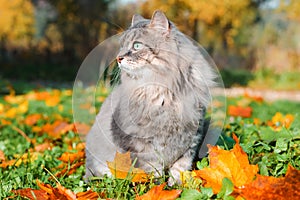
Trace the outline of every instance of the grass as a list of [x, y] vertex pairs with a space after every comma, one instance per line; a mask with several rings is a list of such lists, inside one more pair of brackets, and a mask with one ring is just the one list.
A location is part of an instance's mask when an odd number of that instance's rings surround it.
[[[11, 118], [6, 116], [8, 110], [12, 108], [16, 108], [20, 107], [20, 103], [8, 103], [3, 94], [0, 98], [0, 150], [4, 152], [6, 160], [16, 160], [11, 166], [0, 168], [0, 199], [6, 198], [12, 196], [17, 199], [23, 199], [12, 194], [12, 190], [23, 188], [37, 188], [36, 180], [55, 186], [57, 183], [53, 176], [65, 187], [71, 189], [75, 192], [85, 191], [90, 188], [96, 191], [105, 193], [105, 198], [128, 199], [134, 199], [137, 194], [141, 195], [146, 192], [158, 182], [165, 182], [167, 177], [164, 177], [160, 180], [153, 180], [149, 183], [137, 184], [133, 183], [129, 180], [122, 180], [105, 177], [96, 179], [88, 183], [84, 182], [83, 177], [85, 170], [84, 165], [77, 168], [76, 172], [70, 175], [67, 174], [68, 170], [63, 176], [57, 177], [54, 175], [62, 170], [59, 166], [63, 162], [58, 159], [64, 152], [75, 152], [72, 148], [81, 142], [80, 136], [72, 130], [69, 130], [60, 137], [55, 139], [47, 134], [34, 131], [34, 127], [42, 127], [46, 124], [61, 120], [72, 123], [72, 97], [67, 89], [60, 89], [57, 94], [60, 100], [58, 104], [54, 106], [47, 106], [46, 101], [36, 100], [29, 100], [28, 110], [24, 111], [19, 111]], [[228, 98], [228, 105], [247, 104], [244, 106], [250, 106], [253, 110], [251, 118], [231, 117], [227, 117], [223, 133], [217, 144], [222, 148], [229, 149], [233, 146], [234, 142], [231, 136], [234, 132], [240, 139], [241, 145], [247, 154], [252, 164], [258, 164], [260, 170], [260, 174], [267, 175], [271, 175], [277, 177], [285, 174], [288, 163], [300, 170], [300, 103], [284, 101], [279, 101], [271, 103], [265, 102], [260, 102], [242, 97], [237, 98]], [[278, 111], [284, 116], [290, 114], [295, 118], [290, 127], [272, 127], [267, 123], [275, 116]], [[41, 113], [43, 117], [37, 121], [36, 125], [32, 126], [26, 125], [24, 122], [27, 116], [36, 113]], [[37, 153], [30, 150], [37, 144], [42, 144], [48, 141], [52, 144], [52, 149]], [[24, 132], [35, 144], [29, 141], [17, 131], [14, 127], [16, 127]], [[32, 86], [22, 86], [26, 88], [25, 95], [32, 93]], [[207, 159], [205, 158], [197, 164], [200, 167], [207, 165]], [[55, 93], [53, 89], [47, 89], [45, 88], [41, 91], [47, 91], [51, 94]], [[100, 105], [103, 99], [100, 98], [96, 105]], [[7, 125], [3, 122], [8, 122], [12, 124]], [[174, 186], [174, 188], [181, 188], [181, 186]], [[217, 198], [217, 196], [211, 196], [211, 198]], [[71, 162], [68, 166], [70, 171]], [[19, 158], [23, 156], [23, 161]], [[185, 193], [190, 192], [185, 189]], [[204, 199], [206, 194], [202, 194]]]

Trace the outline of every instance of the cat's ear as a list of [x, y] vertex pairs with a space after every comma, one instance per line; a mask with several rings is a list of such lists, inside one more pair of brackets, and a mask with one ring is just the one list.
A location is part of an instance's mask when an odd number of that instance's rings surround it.
[[156, 10], [153, 15], [150, 23], [150, 27], [162, 29], [167, 30], [169, 30], [170, 26], [169, 22], [167, 18], [163, 12], [158, 10]]
[[145, 20], [141, 15], [137, 14], [135, 14], [134, 16], [133, 14], [131, 26], [133, 26], [139, 22]]

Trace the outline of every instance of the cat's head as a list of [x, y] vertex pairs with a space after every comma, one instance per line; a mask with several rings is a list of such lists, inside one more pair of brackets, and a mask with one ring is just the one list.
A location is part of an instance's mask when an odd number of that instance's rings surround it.
[[176, 41], [172, 39], [174, 26], [161, 11], [155, 11], [151, 19], [152, 20], [145, 19], [139, 15], [134, 15], [132, 19], [132, 23], [128, 30], [125, 31], [121, 37], [120, 42], [121, 49], [117, 57], [117, 61], [120, 68], [128, 75], [135, 78], [145, 75], [145, 73], [163, 73], [168, 71], [168, 66], [170, 65], [167, 60], [172, 59], [166, 52], [172, 52], [172, 49], [176, 48]]

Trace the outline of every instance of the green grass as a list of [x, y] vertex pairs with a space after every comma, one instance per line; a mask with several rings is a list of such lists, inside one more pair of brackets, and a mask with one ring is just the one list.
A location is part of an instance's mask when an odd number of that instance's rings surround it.
[[[56, 107], [47, 107], [44, 101], [30, 100], [28, 110], [24, 113], [18, 114], [12, 118], [6, 118], [4, 113], [11, 107], [17, 107], [20, 105], [7, 103], [4, 99], [4, 95], [0, 97], [0, 103], [4, 109], [4, 111], [0, 109], [0, 121], [4, 119], [11, 122], [11, 125], [6, 125], [0, 124], [0, 150], [4, 152], [7, 160], [15, 159], [22, 155], [26, 155], [30, 158], [35, 156], [33, 152], [28, 150], [34, 146], [12, 127], [17, 127], [25, 132], [29, 138], [36, 139], [37, 144], [50, 140], [53, 144], [53, 149], [39, 153], [35, 159], [27, 159], [27, 162], [21, 162], [5, 168], [0, 168], [0, 199], [12, 196], [18, 199], [23, 198], [14, 196], [11, 190], [23, 188], [37, 188], [36, 180], [55, 186], [57, 182], [52, 175], [62, 170], [57, 167], [62, 163], [58, 159], [64, 152], [68, 152], [70, 146], [75, 146], [81, 141], [77, 133], [69, 131], [59, 139], [53, 139], [46, 134], [34, 133], [32, 126], [24, 125], [24, 120], [29, 114], [36, 113], [42, 113], [44, 117], [37, 122], [37, 126], [41, 127], [48, 122], [54, 122], [59, 116], [67, 122], [72, 122], [72, 97], [65, 92], [67, 90], [62, 89], [60, 95], [61, 102]], [[253, 114], [250, 118], [232, 117], [227, 117], [223, 133], [218, 142], [219, 146], [225, 149], [230, 149], [234, 143], [232, 136], [234, 132], [240, 139], [241, 145], [247, 154], [252, 164], [258, 164], [260, 173], [264, 175], [271, 175], [277, 177], [285, 174], [289, 163], [300, 170], [300, 103], [284, 101], [279, 101], [271, 103], [263, 102], [248, 101], [247, 105], [251, 106], [253, 110]], [[139, 184], [133, 183], [129, 180], [122, 180], [105, 177], [96, 179], [88, 183], [84, 182], [83, 177], [85, 170], [83, 165], [78, 168], [74, 174], [55, 178], [65, 187], [70, 189], [75, 192], [85, 191], [88, 189], [105, 193], [105, 198], [128, 199], [134, 199], [137, 194], [142, 195], [157, 183], [166, 181], [167, 177], [164, 177], [160, 180], [153, 180], [148, 183]], [[295, 118], [290, 128], [283, 128], [276, 130], [266, 124], [279, 111], [284, 115], [292, 114]], [[194, 195], [203, 198], [225, 198], [227, 194], [212, 195], [210, 190], [203, 190], [199, 195], [195, 190], [191, 190], [194, 186], [192, 185], [189, 189], [178, 186], [172, 187], [184, 189], [181, 199], [186, 199], [190, 195]], [[235, 105], [244, 100], [245, 97], [228, 99], [228, 105]], [[253, 124], [254, 118], [260, 119], [260, 124]], [[197, 166], [207, 165], [206, 158]], [[31, 92], [30, 86], [24, 93]], [[43, 89], [51, 93], [54, 90], [48, 89]], [[226, 187], [231, 187], [229, 183], [224, 183]], [[97, 105], [102, 104], [97, 101]], [[223, 192], [229, 190], [225, 188]], [[99, 94], [104, 96], [107, 94]]]

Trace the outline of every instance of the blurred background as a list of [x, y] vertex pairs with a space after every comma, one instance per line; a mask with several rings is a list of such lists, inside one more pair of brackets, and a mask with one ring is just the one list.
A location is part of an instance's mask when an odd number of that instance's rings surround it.
[[2, 81], [23, 81], [30, 82], [39, 81], [62, 82], [72, 82], [82, 62], [89, 52], [102, 41], [111, 36], [123, 31], [130, 25], [132, 15], [138, 13], [149, 19], [155, 9], [159, 9], [165, 12], [168, 18], [176, 24], [180, 30], [200, 43], [208, 52], [220, 70], [226, 87], [242, 86], [260, 89], [289, 90], [300, 90], [300, 1], [295, 0], [161, 0], [34, 0], [0, 0], [0, 86]]

